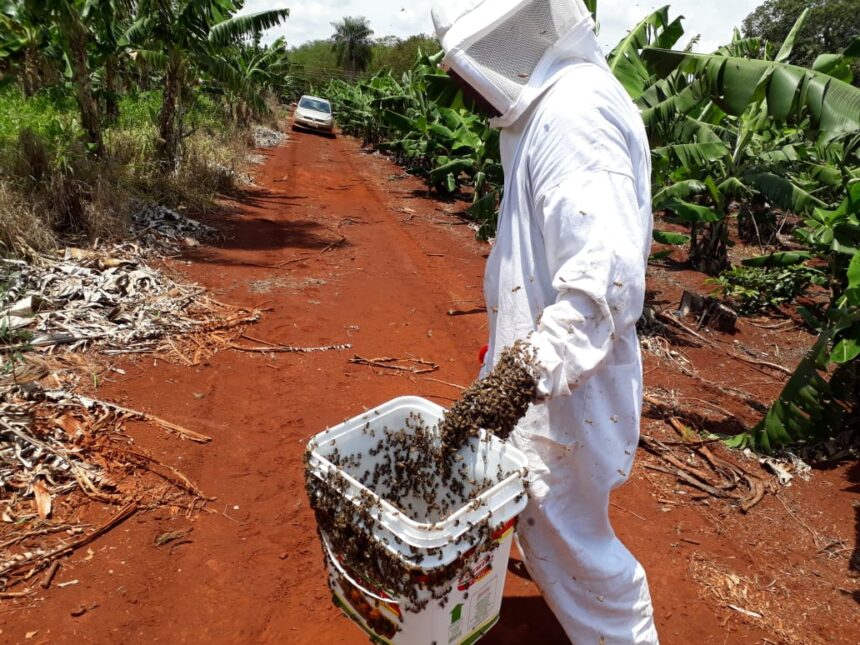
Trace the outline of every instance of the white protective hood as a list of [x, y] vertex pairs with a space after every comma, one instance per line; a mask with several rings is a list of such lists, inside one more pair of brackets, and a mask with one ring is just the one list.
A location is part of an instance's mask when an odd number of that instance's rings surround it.
[[557, 63], [567, 60], [584, 60], [606, 68], [606, 62], [597, 42], [593, 20], [582, 0], [437, 0], [431, 12], [437, 33], [446, 55], [442, 65], [453, 70], [500, 112], [501, 116], [491, 121], [492, 126], [502, 128], [510, 126], [548, 89], [552, 86], [565, 69]]

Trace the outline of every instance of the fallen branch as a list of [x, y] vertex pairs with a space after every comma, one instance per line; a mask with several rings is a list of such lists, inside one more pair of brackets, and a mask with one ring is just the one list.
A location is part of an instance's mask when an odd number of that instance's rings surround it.
[[276, 345], [259, 347], [248, 347], [233, 343], [227, 343], [227, 347], [238, 351], [242, 351], [252, 353], [316, 353], [332, 351], [344, 351], [352, 348], [351, 344], [332, 345], [328, 346], [307, 348]]
[[487, 311], [485, 307], [478, 307], [468, 310], [458, 310], [452, 309], [447, 312], [447, 316], [453, 317], [473, 315], [486, 313]]
[[84, 407], [88, 409], [94, 406], [100, 406], [112, 411], [117, 412], [133, 419], [142, 420], [162, 428], [168, 431], [173, 432], [183, 438], [199, 443], [208, 443], [212, 441], [211, 437], [195, 432], [184, 427], [148, 413], [117, 405], [117, 404], [63, 392], [70, 398], [74, 400]]
[[437, 379], [426, 376], [424, 380], [448, 386], [457, 389], [464, 392], [467, 388], [464, 386], [453, 383], [451, 383]]
[[39, 537], [83, 527], [80, 525], [76, 526], [70, 525], [62, 525], [28, 532], [20, 535], [11, 537], [2, 543], [0, 543], [0, 550], [19, 543], [33, 537]]
[[662, 321], [669, 323], [679, 328], [709, 347], [722, 351], [731, 358], [754, 366], [765, 367], [782, 372], [787, 375], [791, 376], [793, 372], [783, 366], [773, 363], [745, 357], [720, 347], [714, 342], [706, 338], [694, 330], [677, 320], [672, 316], [662, 312], [656, 312], [656, 317]]
[[121, 509], [105, 523], [88, 534], [59, 547], [44, 555], [35, 556], [32, 558], [10, 564], [0, 571], [0, 578], [5, 578], [18, 572], [38, 560], [42, 562], [43, 566], [37, 568], [34, 573], [49, 566], [56, 559], [70, 554], [93, 541], [102, 535], [108, 532], [135, 514], [138, 509], [138, 502], [130, 502]]
[[29, 590], [25, 592], [0, 592], [0, 599], [18, 599], [25, 598], [31, 596], [35, 594], [35, 590]]
[[60, 560], [55, 560], [51, 565], [47, 571], [40, 585], [41, 589], [47, 589], [50, 587], [53, 580], [60, 566]]
[[659, 472], [676, 476], [691, 486], [709, 494], [714, 497], [721, 498], [735, 498], [732, 495], [701, 482], [691, 475], [679, 468], [671, 469], [651, 464], [645, 464], [645, 468]]
[[[439, 365], [435, 363], [418, 358], [404, 358], [383, 357], [368, 359], [357, 355], [349, 361], [350, 363], [369, 366], [384, 369], [406, 372], [414, 374], [422, 374], [431, 373], [439, 370]], [[414, 363], [410, 366], [398, 365], [397, 363]]]
[[179, 481], [175, 481], [169, 477], [150, 468], [149, 470], [162, 478], [196, 496], [197, 498], [209, 501], [213, 501], [214, 498], [209, 498], [204, 495], [197, 486], [184, 475], [176, 469], [159, 461], [153, 457], [136, 451], [114, 447], [115, 451], [141, 459], [149, 463], [161, 467], [171, 472]]

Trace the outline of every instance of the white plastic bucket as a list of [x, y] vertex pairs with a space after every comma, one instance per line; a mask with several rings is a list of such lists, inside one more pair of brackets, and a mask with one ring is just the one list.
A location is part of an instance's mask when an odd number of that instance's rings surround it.
[[[432, 402], [416, 397], [403, 397], [392, 401], [316, 436], [310, 443], [309, 465], [313, 475], [322, 478], [332, 471], [338, 471], [349, 483], [343, 494], [356, 499], [369, 491], [376, 503], [371, 513], [378, 518], [373, 537], [406, 562], [415, 551], [426, 552], [421, 568], [428, 571], [462, 560], [463, 568], [452, 589], [441, 601], [434, 600], [418, 613], [407, 611], [405, 599], [390, 596], [372, 582], [356, 580], [323, 535], [329, 581], [335, 603], [376, 642], [409, 645], [458, 645], [475, 643], [498, 621], [516, 517], [527, 505], [523, 481], [527, 460], [521, 452], [494, 437], [484, 435], [474, 451], [466, 450], [462, 453], [472, 460], [471, 471], [495, 480], [495, 485], [444, 518], [409, 517], [360, 482], [357, 473], [371, 466], [373, 458], [369, 457], [354, 470], [340, 469], [325, 458], [337, 448], [341, 455], [364, 454], [377, 442], [384, 428], [400, 430], [412, 414], [418, 414], [430, 428], [442, 417], [444, 410]], [[458, 544], [457, 538], [485, 520], [490, 520], [492, 545]], [[498, 481], [497, 472], [507, 473], [503, 480]]]

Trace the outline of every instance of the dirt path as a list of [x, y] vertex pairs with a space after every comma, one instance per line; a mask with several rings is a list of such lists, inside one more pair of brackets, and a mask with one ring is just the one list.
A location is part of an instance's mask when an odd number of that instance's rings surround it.
[[[473, 232], [446, 212], [448, 206], [425, 198], [420, 184], [384, 159], [361, 152], [353, 141], [300, 134], [272, 153], [258, 180], [261, 189], [250, 191], [228, 220], [229, 240], [172, 266], [225, 302], [267, 308], [264, 320], [248, 333], [267, 342], [308, 347], [351, 342], [351, 351], [276, 356], [223, 351], [198, 369], [149, 359], [121, 364], [128, 374], [126, 381], [103, 384], [98, 396], [143, 409], [213, 436], [211, 445], [178, 444], [145, 427], [134, 428], [137, 441], [158, 455], [167, 456], [216, 501], [199, 517], [172, 516], [166, 511], [138, 516], [65, 563], [57, 582], [79, 580], [78, 584], [50, 591], [27, 605], [0, 605], [0, 639], [10, 642], [178, 642], [363, 643], [362, 635], [332, 606], [323, 574], [321, 554], [303, 487], [302, 452], [309, 436], [368, 407], [405, 394], [425, 396], [446, 404], [458, 391], [440, 382], [468, 384], [477, 371], [476, 353], [486, 334], [483, 314], [448, 315], [480, 308], [483, 265], [489, 247], [475, 242]], [[665, 643], [781, 642], [788, 639], [775, 622], [794, 619], [764, 612], [765, 621], [753, 620], [726, 606], [736, 597], [720, 586], [766, 585], [765, 572], [772, 572], [771, 594], [755, 606], [778, 608], [781, 591], [807, 590], [809, 615], [803, 619], [822, 640], [850, 643], [860, 640], [847, 560], [856, 544], [852, 495], [856, 500], [858, 472], [843, 467], [796, 486], [787, 502], [825, 539], [839, 539], [849, 554], [832, 557], [771, 498], [746, 519], [724, 507], [659, 502], [670, 481], [657, 481], [639, 466], [633, 481], [618, 494], [612, 514], [618, 531], [649, 571], [659, 627]], [[485, 643], [564, 643], [563, 634], [517, 562], [512, 563], [501, 622]], [[432, 379], [388, 374], [347, 362], [353, 353], [366, 357], [415, 356], [440, 364]], [[190, 543], [172, 548], [153, 545], [159, 534], [191, 528]], [[90, 609], [80, 617], [70, 615], [83, 606]]]

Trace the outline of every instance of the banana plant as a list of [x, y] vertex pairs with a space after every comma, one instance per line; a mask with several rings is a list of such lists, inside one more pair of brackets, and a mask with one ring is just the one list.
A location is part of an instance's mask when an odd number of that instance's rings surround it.
[[258, 89], [225, 55], [225, 50], [245, 37], [277, 25], [289, 16], [289, 9], [276, 9], [241, 15], [235, 14], [243, 4], [236, 0], [140, 0], [136, 4], [136, 18], [122, 38], [120, 44], [134, 51], [137, 56], [162, 72], [164, 91], [163, 102], [159, 117], [159, 152], [166, 169], [174, 168], [178, 160], [183, 133], [182, 118], [185, 103], [190, 100], [188, 89], [200, 83], [200, 75], [206, 75], [244, 100], [259, 111], [266, 111]]

